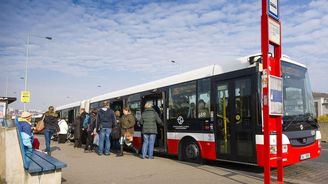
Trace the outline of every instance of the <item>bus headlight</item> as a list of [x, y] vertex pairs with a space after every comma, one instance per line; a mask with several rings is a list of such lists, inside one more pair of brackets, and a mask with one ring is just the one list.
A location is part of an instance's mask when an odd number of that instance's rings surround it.
[[286, 145], [282, 145], [282, 151], [283, 153], [287, 153], [288, 151], [288, 145], [284, 144]]
[[[276, 145], [271, 145], [270, 148], [270, 154], [277, 154], [277, 149]], [[282, 145], [282, 153], [287, 153], [288, 151], [288, 145], [284, 144], [286, 145]]]

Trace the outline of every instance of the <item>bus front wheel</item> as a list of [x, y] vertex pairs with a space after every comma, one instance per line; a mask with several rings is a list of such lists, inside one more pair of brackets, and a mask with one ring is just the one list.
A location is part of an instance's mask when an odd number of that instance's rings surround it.
[[182, 150], [181, 148], [182, 155], [181, 155], [183, 160], [189, 162], [202, 164], [203, 162], [202, 157], [201, 159], [200, 149], [197, 143], [193, 140], [187, 140], [182, 143]]

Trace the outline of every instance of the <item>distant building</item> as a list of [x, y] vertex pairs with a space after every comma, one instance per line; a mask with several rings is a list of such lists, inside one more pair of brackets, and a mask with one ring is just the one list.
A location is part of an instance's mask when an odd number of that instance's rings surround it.
[[323, 115], [328, 114], [328, 93], [323, 93], [313, 92], [314, 102], [315, 110], [318, 117]]

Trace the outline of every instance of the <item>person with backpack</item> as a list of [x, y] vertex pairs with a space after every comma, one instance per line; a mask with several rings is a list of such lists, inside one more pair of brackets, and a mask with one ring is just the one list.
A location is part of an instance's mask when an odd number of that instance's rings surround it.
[[96, 119], [97, 111], [98, 110], [94, 109], [91, 111], [91, 115], [87, 114], [86, 118], [84, 120], [83, 126], [86, 131], [87, 136], [86, 139], [86, 145], [84, 151], [85, 153], [90, 152], [93, 150], [93, 138], [94, 130], [96, 122]]
[[113, 126], [116, 122], [116, 118], [113, 110], [111, 109], [110, 108], [109, 101], [104, 101], [103, 104], [103, 108], [99, 109], [97, 116], [97, 131], [99, 134], [99, 139], [98, 154], [100, 157], [103, 153], [104, 145], [105, 143], [105, 150], [104, 154], [108, 156], [109, 154], [110, 156], [110, 136], [112, 129]]
[[123, 115], [120, 121], [121, 126], [121, 130], [120, 147], [120, 152], [116, 155], [119, 156], [123, 156], [123, 151], [124, 143], [129, 147], [136, 153], [134, 154], [138, 154], [139, 150], [134, 147], [133, 142], [134, 128], [135, 122], [135, 118], [131, 113], [130, 109], [128, 107], [124, 107], [126, 108], [123, 108]]

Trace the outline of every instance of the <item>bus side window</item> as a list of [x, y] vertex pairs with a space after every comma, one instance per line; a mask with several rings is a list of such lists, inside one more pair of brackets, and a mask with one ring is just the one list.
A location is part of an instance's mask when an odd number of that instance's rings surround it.
[[169, 89], [169, 103], [170, 115], [169, 119], [175, 119], [181, 116], [184, 118], [195, 118], [196, 100], [196, 82], [190, 82], [188, 83], [182, 84], [174, 86]]
[[209, 118], [210, 116], [210, 112], [209, 114], [210, 108], [210, 79], [204, 79], [198, 81], [198, 102], [197, 106], [198, 110], [198, 118]]

